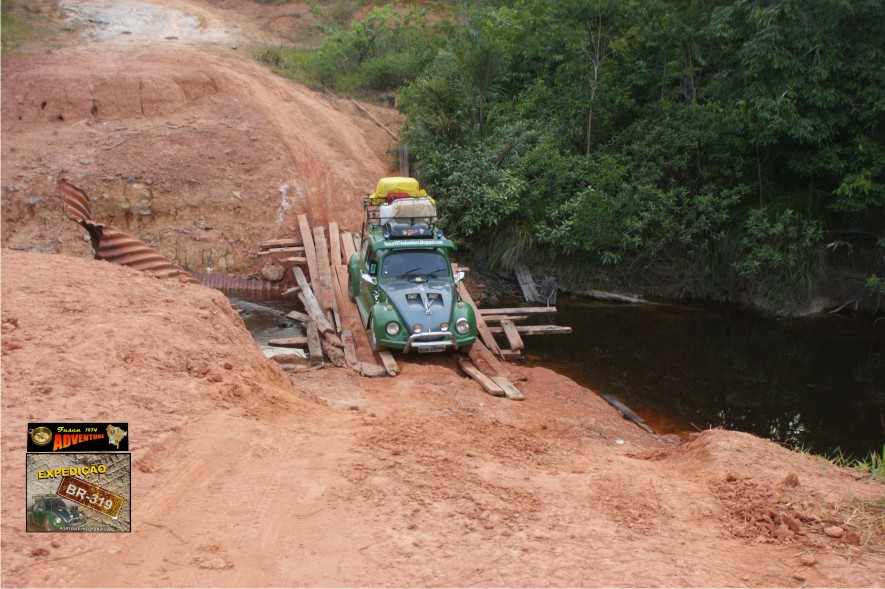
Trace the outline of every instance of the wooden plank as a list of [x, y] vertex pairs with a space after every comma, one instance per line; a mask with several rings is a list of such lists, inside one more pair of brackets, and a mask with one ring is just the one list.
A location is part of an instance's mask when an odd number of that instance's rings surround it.
[[305, 248], [301, 246], [295, 247], [288, 247], [274, 248], [265, 250], [258, 253], [259, 256], [263, 256], [275, 254], [286, 253], [303, 253], [305, 250]]
[[501, 352], [501, 358], [508, 361], [517, 361], [522, 359], [522, 355], [521, 351], [517, 351], [502, 349]]
[[592, 298], [600, 300], [613, 301], [637, 304], [645, 304], [649, 302], [639, 295], [631, 295], [615, 293], [604, 291], [592, 290], [582, 293]]
[[[477, 330], [482, 341], [491, 352], [496, 355], [500, 355], [501, 350], [488, 326], [480, 313], [476, 313]], [[463, 282], [459, 282], [457, 286], [458, 293], [464, 301], [472, 305], [476, 310], [476, 306], [472, 299]]]
[[506, 308], [489, 308], [477, 309], [480, 314], [484, 315], [497, 315], [520, 314], [539, 314], [556, 313], [556, 307], [552, 306], [546, 306], [544, 307], [528, 307]]
[[294, 310], [286, 314], [286, 317], [295, 320], [302, 322], [306, 322], [306, 321], [310, 320], [310, 316], [304, 313]]
[[488, 323], [499, 323], [503, 320], [508, 320], [512, 322], [526, 320], [530, 317], [527, 315], [483, 315], [483, 319]]
[[338, 224], [330, 221], [329, 227], [330, 263], [334, 266], [342, 263], [341, 254], [341, 247], [340, 232]]
[[316, 257], [316, 251], [310, 227], [308, 223], [306, 215], [300, 213], [297, 217], [305, 250], [305, 255], [307, 259], [308, 270], [311, 283], [317, 286], [319, 279], [319, 272]]
[[[520, 326], [515, 326], [518, 333], [522, 335], [547, 335], [568, 334], [572, 333], [572, 328], [567, 326], [547, 325], [532, 325], [528, 326], [518, 325]], [[500, 334], [505, 332], [503, 327], [489, 327], [488, 329], [495, 334]]]
[[507, 319], [502, 319], [500, 322], [501, 327], [507, 340], [511, 350], [516, 351], [523, 349], [525, 346], [513, 322]]
[[527, 302], [539, 301], [540, 297], [533, 279], [528, 269], [522, 265], [518, 265], [513, 268], [521, 288], [524, 297]]
[[317, 365], [323, 363], [323, 354], [321, 341], [316, 322], [311, 320], [306, 323], [305, 327], [308, 349], [309, 356], [311, 364]]
[[285, 296], [289, 295], [294, 294], [300, 291], [300, 287], [294, 286], [296, 287], [291, 287], [281, 293], [282, 296]]
[[356, 353], [353, 337], [353, 332], [350, 330], [342, 330], [341, 334], [341, 338], [344, 344], [344, 350], [345, 358], [349, 365], [355, 366], [359, 363]]
[[342, 241], [342, 246], [344, 257], [343, 263], [346, 265], [349, 264], [350, 259], [356, 252], [353, 239], [353, 235], [348, 232], [344, 232], [341, 237]]
[[364, 325], [355, 303], [350, 300], [347, 291], [348, 269], [345, 265], [333, 267], [335, 281], [337, 288], [337, 295], [342, 327], [351, 330], [358, 359], [361, 363], [367, 365], [374, 364], [375, 360], [374, 354], [371, 349]]
[[504, 390], [491, 379], [485, 375], [477, 368], [465, 358], [459, 358], [459, 367], [469, 376], [478, 382], [479, 382], [486, 392], [494, 396], [501, 397], [505, 396]]
[[318, 329], [325, 333], [335, 333], [335, 328], [328, 320], [308, 283], [306, 278], [301, 268], [295, 267], [293, 271], [297, 282], [302, 291], [298, 296], [305, 305], [305, 309], [310, 316], [312, 320], [317, 322]]
[[303, 266], [308, 265], [308, 257], [287, 257], [286, 261], [294, 264]]
[[295, 238], [283, 238], [281, 239], [277, 239], [267, 240], [259, 244], [259, 249], [263, 250], [282, 247], [294, 247], [303, 245], [302, 241]]
[[313, 281], [314, 291], [319, 293], [319, 299], [324, 310], [333, 310], [337, 313], [337, 306], [334, 294], [331, 275], [331, 270], [327, 243], [323, 227], [317, 227], [313, 229], [313, 237], [316, 248], [316, 256], [318, 271], [319, 281]]
[[307, 344], [307, 339], [306, 335], [301, 337], [295, 337], [272, 339], [268, 341], [269, 345], [277, 347], [299, 347], [303, 346]]
[[385, 369], [390, 376], [395, 376], [398, 374], [399, 370], [395, 360], [392, 354], [389, 350], [382, 350], [378, 352], [378, 356], [379, 356]]
[[492, 379], [497, 385], [501, 387], [508, 399], [515, 400], [525, 400], [525, 397], [522, 392], [517, 389], [507, 378], [498, 376], [499, 377], [492, 377]]
[[505, 375], [509, 372], [508, 365], [503, 362], [497, 357], [483, 344], [481, 340], [476, 340], [469, 351], [468, 356], [472, 362], [486, 374], [492, 376]]

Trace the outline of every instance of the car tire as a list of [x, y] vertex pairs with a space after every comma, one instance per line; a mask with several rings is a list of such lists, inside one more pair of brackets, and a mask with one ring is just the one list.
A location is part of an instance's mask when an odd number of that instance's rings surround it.
[[374, 317], [371, 317], [369, 324], [369, 343], [370, 347], [373, 352], [378, 352], [381, 350], [381, 346], [379, 345], [375, 336], [374, 325]]

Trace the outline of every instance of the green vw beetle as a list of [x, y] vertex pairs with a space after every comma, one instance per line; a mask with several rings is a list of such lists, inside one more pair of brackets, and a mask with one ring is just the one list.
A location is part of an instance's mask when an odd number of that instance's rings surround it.
[[[463, 272], [453, 273], [449, 254], [456, 248], [435, 226], [436, 214], [434, 202], [421, 191], [416, 196], [417, 182], [410, 178], [382, 179], [375, 195], [366, 195], [366, 217], [361, 250], [349, 259], [349, 294], [356, 303], [374, 349], [384, 347], [408, 353], [413, 351], [422, 353], [455, 350], [466, 352], [476, 340], [476, 321], [473, 307], [459, 298], [457, 284], [463, 277]], [[397, 192], [382, 189], [383, 182], [388, 181], [414, 182], [414, 190]], [[385, 198], [379, 202], [379, 191]]]

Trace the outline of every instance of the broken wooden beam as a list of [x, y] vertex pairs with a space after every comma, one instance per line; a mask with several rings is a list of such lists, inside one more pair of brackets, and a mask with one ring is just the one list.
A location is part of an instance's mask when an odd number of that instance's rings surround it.
[[513, 322], [508, 319], [501, 319], [500, 325], [507, 340], [509, 348], [513, 351], [517, 351], [523, 349], [525, 346], [519, 332]]
[[394, 358], [392, 354], [389, 350], [382, 350], [378, 352], [378, 356], [379, 356], [385, 369], [390, 376], [395, 376], [399, 373], [399, 369]]
[[491, 377], [494, 382], [504, 391], [506, 397], [511, 400], [525, 400], [525, 397], [522, 392], [517, 389], [507, 378], [498, 376], [499, 377]]
[[503, 320], [509, 320], [513, 322], [518, 321], [526, 320], [530, 317], [527, 315], [515, 315], [505, 314], [503, 315], [483, 315], [483, 319], [488, 323], [499, 323]]
[[304, 313], [294, 310], [286, 314], [287, 318], [299, 321], [303, 323], [310, 320], [310, 316]]
[[359, 362], [357, 356], [353, 338], [353, 334], [351, 330], [342, 330], [341, 334], [341, 338], [344, 344], [344, 352], [346, 361], [353, 367]]
[[463, 357], [459, 359], [459, 367], [469, 376], [478, 382], [488, 394], [495, 396], [500, 397], [506, 396], [504, 390], [489, 377], [484, 374], [468, 360]]
[[308, 283], [303, 271], [299, 266], [292, 269], [296, 280], [302, 292], [298, 295], [304, 304], [305, 309], [320, 330], [325, 333], [335, 333], [335, 328], [327, 318]]
[[315, 365], [323, 363], [323, 350], [317, 326], [315, 321], [311, 320], [305, 324], [305, 329], [309, 356], [311, 363]]

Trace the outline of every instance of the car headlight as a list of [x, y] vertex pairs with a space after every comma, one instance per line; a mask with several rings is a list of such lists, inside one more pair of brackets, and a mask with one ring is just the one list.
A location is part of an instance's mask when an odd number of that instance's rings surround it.
[[444, 332], [446, 332], [448, 331], [450, 327], [449, 323], [445, 322], [440, 324], [440, 330]]
[[455, 329], [458, 333], [462, 335], [468, 333], [470, 326], [469, 322], [465, 318], [461, 318], [456, 321]]
[[413, 333], [418, 334], [422, 332], [423, 330], [423, 325], [421, 324], [414, 324], [412, 329]]
[[390, 321], [386, 326], [386, 333], [390, 336], [395, 336], [399, 333], [400, 329], [400, 325], [395, 321]]

